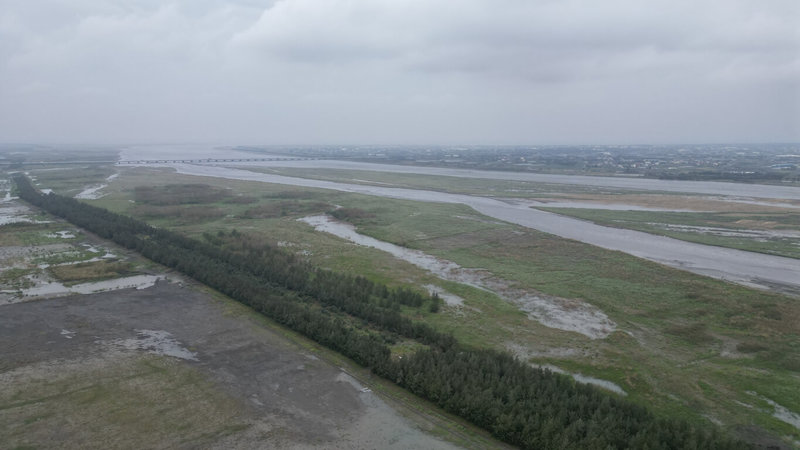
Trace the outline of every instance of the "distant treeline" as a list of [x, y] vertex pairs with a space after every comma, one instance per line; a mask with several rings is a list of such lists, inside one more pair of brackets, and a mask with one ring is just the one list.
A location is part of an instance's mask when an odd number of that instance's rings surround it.
[[[464, 347], [452, 337], [400, 314], [401, 304], [412, 308], [438, 304], [441, 299], [421, 295], [406, 289], [392, 289], [359, 276], [352, 276], [316, 268], [289, 252], [251, 239], [237, 232], [208, 234], [203, 241], [151, 226], [138, 220], [59, 195], [39, 193], [25, 176], [16, 175], [15, 180], [21, 198], [49, 212], [169, 267], [176, 269], [324, 345], [341, 353], [386, 378], [489, 431], [506, 442], [530, 449], [735, 449], [748, 447], [721, 434], [716, 428], [693, 425], [683, 421], [657, 419], [645, 408], [590, 386], [575, 383], [571, 378], [527, 365], [506, 353]], [[425, 348], [402, 358], [393, 357], [389, 344], [396, 336], [418, 341]]]

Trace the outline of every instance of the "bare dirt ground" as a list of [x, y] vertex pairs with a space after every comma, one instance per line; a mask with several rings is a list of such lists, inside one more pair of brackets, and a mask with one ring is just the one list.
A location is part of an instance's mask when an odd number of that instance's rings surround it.
[[9, 447], [122, 448], [450, 448], [454, 447], [424, 431], [436, 428], [419, 416], [412, 421], [388, 405], [381, 398], [338, 367], [275, 332], [244, 307], [197, 290], [161, 281], [152, 287], [25, 302], [0, 306], [0, 441]]

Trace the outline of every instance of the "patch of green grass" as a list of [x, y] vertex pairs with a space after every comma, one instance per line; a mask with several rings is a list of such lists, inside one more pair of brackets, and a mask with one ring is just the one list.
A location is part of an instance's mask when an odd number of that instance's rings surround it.
[[11, 246], [31, 245], [23, 238], [23, 234], [29, 234], [33, 230], [39, 230], [41, 225], [22, 222], [17, 222], [0, 226], [0, 246], [6, 247]]
[[665, 332], [672, 335], [677, 336], [695, 345], [705, 344], [713, 341], [713, 337], [708, 333], [706, 325], [703, 323], [691, 323], [693, 324], [681, 325], [673, 325], [666, 328]]
[[55, 278], [67, 285], [71, 285], [91, 281], [114, 278], [126, 275], [132, 273], [132, 266], [130, 263], [104, 260], [98, 261], [50, 267], [48, 269]]

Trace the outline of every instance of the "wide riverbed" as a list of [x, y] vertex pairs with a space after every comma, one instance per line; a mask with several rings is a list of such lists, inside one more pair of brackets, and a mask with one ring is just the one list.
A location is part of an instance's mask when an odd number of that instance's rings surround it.
[[626, 253], [677, 268], [725, 280], [767, 289], [778, 288], [800, 292], [800, 260], [692, 243], [636, 231], [601, 226], [588, 222], [530, 208], [526, 203], [499, 200], [491, 198], [420, 190], [351, 184], [282, 176], [209, 165], [175, 164], [165, 164], [183, 174], [311, 187], [417, 201], [465, 204], [488, 216], [567, 238]]

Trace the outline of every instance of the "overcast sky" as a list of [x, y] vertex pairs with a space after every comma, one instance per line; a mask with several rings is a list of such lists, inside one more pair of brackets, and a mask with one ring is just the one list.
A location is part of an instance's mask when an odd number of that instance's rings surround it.
[[235, 144], [517, 144], [777, 142], [800, 142], [800, 0], [97, 0], [0, 0], [0, 142], [85, 143], [201, 142]]

